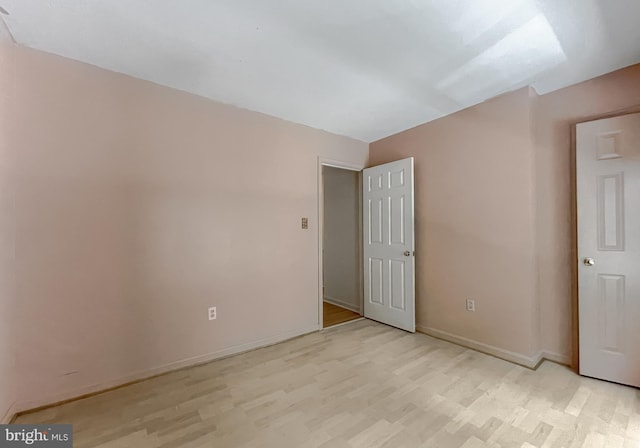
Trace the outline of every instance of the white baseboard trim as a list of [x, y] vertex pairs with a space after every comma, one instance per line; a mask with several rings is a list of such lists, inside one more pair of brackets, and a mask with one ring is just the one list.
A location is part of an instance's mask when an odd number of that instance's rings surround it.
[[322, 327], [315, 325], [281, 333], [254, 341], [237, 345], [210, 353], [184, 359], [153, 368], [136, 372], [107, 382], [79, 388], [73, 391], [48, 397], [42, 400], [36, 400], [20, 402], [14, 406], [13, 414], [24, 413], [39, 408], [53, 406], [60, 403], [107, 391], [125, 385], [147, 379], [184, 368], [208, 363], [219, 359], [273, 345], [304, 335], [319, 331]]
[[417, 331], [458, 345], [491, 355], [496, 357], [534, 370], [542, 360], [542, 352], [530, 357], [494, 346], [467, 338], [459, 336], [440, 330], [420, 325], [416, 325]]
[[9, 407], [4, 414], [0, 419], [0, 424], [8, 424], [12, 422], [17, 413], [16, 410], [16, 404], [14, 401]]
[[563, 355], [552, 351], [542, 350], [541, 353], [541, 358], [560, 364], [568, 366], [572, 365], [571, 364], [571, 357], [567, 355]]
[[325, 296], [324, 295], [323, 300], [331, 304], [350, 310], [357, 313], [362, 314], [361, 311], [358, 306], [354, 306], [354, 305], [342, 300], [333, 297]]

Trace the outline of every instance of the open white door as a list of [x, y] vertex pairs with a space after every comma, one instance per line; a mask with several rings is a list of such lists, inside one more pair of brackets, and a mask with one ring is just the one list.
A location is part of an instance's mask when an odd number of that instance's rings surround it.
[[371, 319], [411, 332], [415, 332], [415, 304], [414, 225], [414, 201], [413, 158], [408, 158], [363, 170], [363, 214], [364, 316]]
[[576, 147], [578, 237], [578, 257], [580, 374], [587, 376], [640, 387], [640, 241], [640, 113], [577, 124]]

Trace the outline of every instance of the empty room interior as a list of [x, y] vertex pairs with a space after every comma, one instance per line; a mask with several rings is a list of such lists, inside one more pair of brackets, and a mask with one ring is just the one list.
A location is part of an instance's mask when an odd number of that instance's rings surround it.
[[0, 446], [311, 448], [640, 447], [640, 3], [636, 0], [329, 0], [314, 2], [286, 0], [0, 0]]

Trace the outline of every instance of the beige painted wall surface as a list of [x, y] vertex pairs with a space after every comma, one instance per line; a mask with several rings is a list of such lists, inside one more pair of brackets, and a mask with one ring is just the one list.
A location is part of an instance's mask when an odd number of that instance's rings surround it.
[[11, 87], [14, 81], [14, 47], [13, 42], [2, 20], [0, 20], [0, 423], [5, 423], [10, 416], [10, 410], [16, 397], [15, 392], [15, 307], [16, 303], [15, 284], [15, 201], [14, 150], [10, 137], [11, 125], [9, 120], [13, 103], [13, 91]]
[[[416, 320], [419, 329], [431, 328], [528, 356], [536, 353], [537, 312], [535, 308], [536, 269], [534, 245], [533, 151], [529, 132], [530, 126], [529, 89], [522, 89], [452, 115], [370, 144], [370, 164], [374, 165], [413, 156], [415, 161], [416, 259]], [[465, 311], [465, 298], [475, 298], [476, 313]]]
[[[37, 51], [21, 48], [17, 49], [17, 110], [12, 114], [19, 154], [18, 233], [17, 237], [20, 343], [29, 350], [21, 351], [18, 360], [21, 378], [20, 408], [27, 408], [64, 398], [164, 366], [262, 340], [315, 329], [318, 324], [318, 281], [317, 160], [319, 156], [360, 164], [368, 160], [368, 144], [217, 103]], [[218, 320], [207, 321], [207, 306], [217, 305]], [[300, 217], [310, 217], [310, 230], [300, 230]]]
[[[417, 318], [419, 326], [435, 328], [463, 337], [527, 355], [539, 349], [556, 360], [569, 362], [573, 354], [572, 293], [573, 246], [575, 223], [572, 216], [572, 163], [571, 140], [572, 124], [615, 112], [640, 110], [640, 64], [541, 97], [528, 89], [519, 90], [458, 113], [370, 144], [371, 165], [411, 156], [416, 157], [417, 266]], [[478, 312], [465, 313], [462, 301], [465, 296], [477, 298]]]
[[541, 317], [541, 344], [549, 352], [559, 354], [566, 358], [578, 355], [572, 347], [577, 341], [572, 340], [572, 272], [576, 258], [573, 254], [573, 243], [575, 236], [575, 224], [572, 215], [573, 180], [571, 176], [574, 156], [571, 150], [571, 136], [573, 124], [621, 111], [640, 110], [640, 65], [635, 65], [565, 89], [538, 97], [534, 111], [534, 134], [536, 148], [537, 214], [539, 269], [540, 281], [539, 290]]
[[358, 172], [325, 166], [323, 170], [324, 176], [324, 233], [323, 237], [324, 253], [324, 264], [323, 271], [325, 288], [324, 297], [334, 304], [345, 306], [356, 311], [360, 311], [360, 271], [359, 196], [360, 187]]

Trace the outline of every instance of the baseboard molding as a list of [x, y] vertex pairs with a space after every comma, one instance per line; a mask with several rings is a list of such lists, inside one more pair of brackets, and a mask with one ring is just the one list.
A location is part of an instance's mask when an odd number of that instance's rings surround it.
[[1, 418], [0, 419], [0, 424], [8, 424], [12, 423], [17, 414], [16, 409], [16, 403], [12, 403]]
[[323, 300], [331, 304], [350, 310], [357, 313], [362, 314], [361, 309], [360, 311], [359, 307], [355, 306], [354, 305], [339, 299], [334, 298], [334, 297], [325, 296], [324, 295]]
[[62, 394], [49, 397], [42, 401], [30, 401], [20, 402], [15, 405], [13, 414], [19, 415], [34, 412], [103, 393], [153, 378], [162, 375], [186, 368], [193, 367], [231, 356], [266, 347], [321, 330], [320, 325], [315, 325], [281, 333], [254, 341], [234, 346], [206, 354], [184, 359], [146, 370], [138, 371], [111, 381], [80, 388], [76, 390]]
[[567, 355], [563, 355], [555, 352], [543, 350], [542, 349], [541, 354], [542, 359], [544, 359], [560, 364], [567, 366], [571, 366], [571, 357]]
[[416, 325], [417, 331], [446, 341], [490, 355], [534, 370], [540, 364], [543, 359], [543, 354], [542, 352], [530, 357], [494, 346], [467, 338], [459, 336], [440, 330], [420, 325]]

